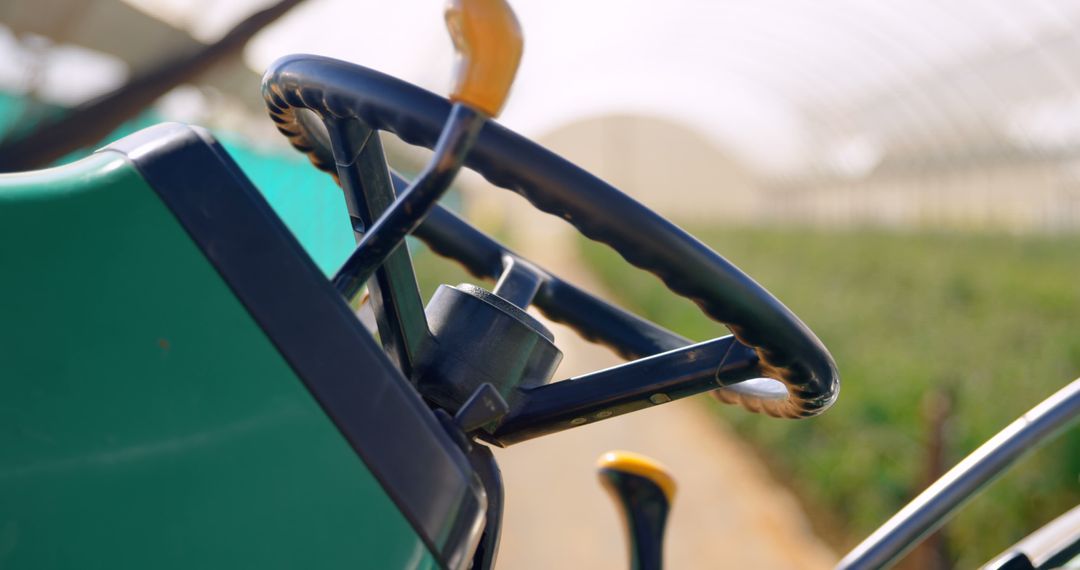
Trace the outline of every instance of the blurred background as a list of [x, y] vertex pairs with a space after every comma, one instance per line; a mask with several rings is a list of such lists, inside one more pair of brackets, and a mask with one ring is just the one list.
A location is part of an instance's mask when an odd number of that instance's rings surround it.
[[[698, 438], [734, 437], [747, 461], [768, 465], [770, 485], [790, 490], [811, 527], [805, 532], [835, 554], [844, 552], [978, 444], [1080, 373], [1080, 71], [1080, 1], [909, 1], [901, 3], [671, 0], [667, 2], [549, 0], [513, 3], [525, 32], [526, 49], [519, 77], [501, 122], [555, 150], [685, 227], [763, 284], [807, 322], [834, 353], [845, 384], [837, 407], [817, 420], [780, 422], [698, 401], [714, 426], [695, 427]], [[264, 113], [258, 88], [262, 69], [280, 55], [305, 51], [353, 61], [445, 94], [453, 55], [436, 0], [7, 0], [0, 5], [0, 170], [17, 171], [73, 160], [109, 140], [165, 119], [212, 127], [323, 268], [332, 272], [352, 246], [346, 216], [335, 228], [312, 223], [305, 210], [345, 208], [332, 182], [286, 145]], [[466, 173], [448, 201], [481, 227], [638, 313], [699, 341], [720, 335], [716, 325], [607, 250], [578, 237], [566, 225], [530, 211], [527, 203]], [[911, 560], [910, 567], [974, 567], [1080, 501], [1080, 430], [1071, 430], [994, 484]], [[526, 565], [513, 551], [528, 540], [544, 544], [539, 513], [509, 521], [503, 559]], [[427, 294], [439, 283], [464, 280], [454, 269], [413, 243]], [[414, 172], [427, 154], [387, 139], [392, 166]], [[594, 369], [607, 356], [571, 358], [563, 376]], [[688, 554], [682, 566], [713, 567], [702, 551]], [[503, 465], [510, 477], [530, 443]], [[660, 455], [686, 441], [656, 441]]]

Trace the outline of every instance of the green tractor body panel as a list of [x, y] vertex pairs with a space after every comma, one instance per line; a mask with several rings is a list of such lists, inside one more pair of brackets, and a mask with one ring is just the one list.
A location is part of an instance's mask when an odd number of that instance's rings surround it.
[[197, 243], [126, 155], [106, 150], [71, 165], [34, 173], [0, 176], [0, 426], [0, 568], [428, 568], [445, 564], [432, 550], [446, 545], [423, 537], [386, 486], [323, 405]]

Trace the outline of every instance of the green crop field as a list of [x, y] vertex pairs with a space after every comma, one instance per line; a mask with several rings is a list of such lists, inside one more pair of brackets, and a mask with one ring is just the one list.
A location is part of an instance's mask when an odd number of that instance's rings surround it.
[[[804, 499], [812, 517], [840, 549], [851, 547], [925, 486], [932, 429], [928, 414], [932, 402], [951, 398], [953, 408], [942, 430], [946, 466], [951, 466], [987, 438], [1072, 379], [1080, 376], [1080, 237], [1019, 237], [996, 234], [853, 232], [763, 229], [707, 230], [691, 227], [702, 239], [761, 283], [804, 319], [832, 351], [841, 371], [842, 389], [838, 404], [822, 417], [798, 421], [776, 420], [717, 405], [718, 417], [753, 442]], [[950, 553], [958, 567], [975, 567], [1033, 529], [1080, 502], [1080, 427], [1074, 427], [990, 486], [946, 528]], [[670, 294], [656, 279], [629, 266], [606, 247], [582, 240], [583, 256], [621, 304], [693, 339], [703, 340], [727, 333], [723, 328], [701, 316], [694, 305]]]

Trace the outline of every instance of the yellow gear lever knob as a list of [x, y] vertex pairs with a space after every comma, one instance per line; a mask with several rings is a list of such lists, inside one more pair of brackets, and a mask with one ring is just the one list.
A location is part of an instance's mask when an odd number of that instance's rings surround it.
[[506, 0], [449, 0], [445, 12], [446, 23], [457, 54], [453, 84], [450, 100], [465, 104], [492, 117], [496, 117], [504, 105], [519, 65], [523, 49], [522, 33], [517, 19]]
[[597, 464], [600, 482], [614, 500], [622, 516], [629, 541], [630, 567], [635, 570], [660, 570], [663, 566], [663, 541], [667, 519], [676, 490], [676, 483], [666, 468], [648, 457], [625, 451], [612, 451], [602, 455]]

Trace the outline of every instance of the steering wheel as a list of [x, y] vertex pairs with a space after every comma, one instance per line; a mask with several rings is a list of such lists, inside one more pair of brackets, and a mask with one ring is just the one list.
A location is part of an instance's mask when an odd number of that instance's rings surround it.
[[[718, 400], [775, 417], [804, 419], [829, 409], [838, 396], [839, 380], [835, 363], [824, 345], [802, 321], [761, 286], [703, 243], [617, 189], [513, 131], [491, 121], [485, 124], [463, 163], [497, 186], [519, 194], [541, 211], [563, 218], [586, 237], [609, 245], [628, 262], [659, 277], [669, 290], [695, 302], [708, 317], [726, 325], [735, 337], [721, 353], [703, 350], [709, 343], [691, 345], [689, 341], [581, 291], [540, 268], [534, 304], [549, 317], [572, 327], [588, 339], [608, 344], [625, 357], [652, 360], [654, 374], [663, 362], [676, 362], [673, 356], [652, 356], [665, 351], [713, 371], [709, 388]], [[452, 109], [449, 100], [396, 78], [350, 63], [317, 56], [295, 55], [276, 60], [263, 77], [263, 95], [272, 119], [294, 147], [307, 155], [316, 167], [337, 177], [355, 166], [360, 146], [376, 131], [392, 132], [407, 143], [433, 149]], [[443, 209], [437, 207], [415, 233], [437, 253], [456, 259], [474, 274], [495, 279], [519, 257]], [[371, 221], [355, 220], [358, 236]], [[382, 317], [392, 320], [399, 312]], [[741, 362], [734, 372], [732, 362]]]

